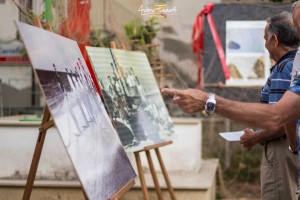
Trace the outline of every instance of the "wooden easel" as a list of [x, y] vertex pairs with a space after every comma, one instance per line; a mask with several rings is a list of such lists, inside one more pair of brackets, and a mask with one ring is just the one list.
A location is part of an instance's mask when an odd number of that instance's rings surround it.
[[[44, 143], [46, 136], [47, 130], [55, 125], [53, 119], [49, 119], [51, 118], [51, 114], [49, 109], [47, 105], [46, 104], [44, 111], [42, 120], [41, 125], [39, 128], [39, 134], [33, 156], [25, 188], [23, 195], [23, 200], [29, 200], [31, 195], [32, 189], [38, 166], [42, 151]], [[111, 200], [119, 200], [134, 184], [134, 180], [131, 180], [126, 184], [113, 195], [110, 199]], [[40, 28], [44, 28], [43, 27], [39, 18], [35, 16], [32, 20], [34, 25]], [[52, 26], [48, 23], [45, 23], [45, 29], [50, 31], [53, 32]], [[86, 199], [88, 200], [88, 198], [84, 190], [83, 190], [85, 198]]]
[[[151, 150], [155, 150], [156, 155], [160, 165], [163, 175], [165, 179], [170, 196], [172, 200], [176, 200], [176, 197], [167, 171], [164, 164], [159, 148], [167, 145], [172, 144], [172, 141], [167, 141], [161, 143], [148, 146], [144, 147], [144, 149], [134, 152], [136, 162], [141, 185], [141, 187], [143, 194], [145, 200], [149, 200], [149, 194], [147, 186], [141, 161], [140, 154], [141, 152], [145, 152], [146, 154], [150, 170], [154, 184], [155, 189], [159, 200], [163, 200], [163, 196], [162, 193], [157, 176], [150, 151]], [[113, 40], [110, 44], [112, 48], [116, 49], [117, 47], [116, 43]], [[126, 50], [125, 44], [121, 44], [122, 49]]]
[[163, 200], [162, 192], [160, 187], [155, 169], [151, 155], [150, 150], [155, 150], [156, 155], [158, 159], [163, 175], [165, 179], [170, 196], [172, 200], [176, 200], [176, 197], [170, 180], [161, 155], [160, 152], [159, 148], [167, 145], [172, 144], [172, 141], [168, 141], [157, 144], [148, 146], [143, 149], [139, 151], [134, 152], [135, 157], [137, 165], [139, 177], [140, 178], [141, 186], [143, 194], [145, 200], [149, 200], [149, 195], [146, 183], [142, 165], [140, 157], [140, 152], [145, 152], [146, 154], [150, 170], [153, 180], [155, 189], [159, 200]]
[[[42, 120], [41, 125], [39, 129], [39, 135], [37, 140], [35, 149], [31, 164], [30, 170], [28, 175], [26, 184], [25, 189], [23, 195], [23, 200], [29, 200], [31, 195], [32, 190], [34, 181], [36, 174], [39, 162], [43, 147], [46, 136], [46, 133], [48, 129], [54, 126], [54, 122], [53, 119], [50, 120], [51, 115], [48, 106], [45, 106], [45, 107]], [[42, 24], [38, 18], [33, 18], [33, 24], [38, 27], [42, 29]], [[48, 30], [51, 30], [50, 26], [48, 26]]]

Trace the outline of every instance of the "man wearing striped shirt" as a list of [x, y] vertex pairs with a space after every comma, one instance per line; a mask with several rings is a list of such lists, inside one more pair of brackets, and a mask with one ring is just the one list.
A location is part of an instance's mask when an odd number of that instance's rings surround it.
[[[182, 90], [170, 88], [164, 88], [160, 91], [165, 95], [173, 95], [171, 102], [177, 105], [186, 113], [193, 114], [205, 110], [207, 102], [214, 105], [213, 107], [213, 111], [207, 110], [211, 113], [215, 112], [222, 116], [248, 125], [249, 126], [257, 126], [270, 130], [264, 134], [257, 132], [258, 135], [261, 135], [264, 141], [270, 140], [269, 133], [276, 132], [284, 126], [286, 130], [285, 132], [289, 141], [291, 151], [296, 151], [296, 130], [295, 123], [298, 118], [300, 118], [300, 48], [299, 48], [293, 64], [293, 67], [291, 80], [291, 84], [289, 88], [278, 102], [274, 104], [248, 103], [226, 99], [216, 95], [212, 95], [204, 91], [193, 89], [188, 89]], [[273, 195], [272, 200], [281, 199], [294, 199], [298, 198], [294, 196], [290, 198], [284, 194], [290, 194], [290, 189], [287, 191], [280, 187], [285, 183], [279, 182], [272, 182], [279, 192]], [[293, 21], [299, 36], [300, 34], [300, 1], [297, 1], [293, 4], [292, 9]], [[279, 41], [276, 34], [272, 34], [273, 39], [275, 39]], [[298, 154], [300, 154], [300, 144], [298, 140]], [[292, 173], [296, 170], [290, 168], [288, 172]], [[290, 37], [289, 33], [282, 32], [284, 35]], [[251, 134], [250, 130], [247, 128], [246, 133]], [[294, 179], [295, 179], [296, 175], [288, 175]], [[300, 130], [298, 130], [298, 139], [300, 138]], [[212, 100], [208, 98], [212, 96]], [[276, 166], [276, 162], [272, 164]], [[277, 177], [277, 173], [273, 175]], [[270, 177], [271, 180], [274, 177]]]
[[[261, 196], [263, 200], [298, 199], [297, 190], [297, 179], [298, 159], [296, 154], [291, 153], [288, 149], [289, 144], [285, 133], [284, 126], [275, 131], [267, 131], [263, 129], [259, 129], [255, 132], [253, 132], [249, 129], [245, 129], [245, 133], [241, 138], [241, 142], [245, 147], [249, 149], [255, 144], [260, 143], [264, 146], [263, 154], [261, 164], [261, 172], [260, 176], [261, 184]], [[291, 14], [287, 12], [283, 12], [268, 19], [264, 37], [265, 41], [265, 47], [269, 52], [270, 56], [276, 63], [271, 69], [270, 75], [265, 85], [261, 90], [260, 101], [262, 103], [274, 104], [278, 102], [290, 85], [293, 63], [299, 43], [299, 38], [292, 22]]]

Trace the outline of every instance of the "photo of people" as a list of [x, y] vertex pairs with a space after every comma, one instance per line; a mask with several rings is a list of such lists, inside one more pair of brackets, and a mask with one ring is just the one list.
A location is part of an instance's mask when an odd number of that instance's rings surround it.
[[159, 143], [167, 140], [171, 140], [174, 136], [174, 129], [173, 124], [165, 105], [154, 77], [148, 60], [145, 54], [146, 53], [113, 49], [94, 47], [86, 47], [88, 53], [95, 72], [97, 76], [107, 107], [120, 138], [123, 145], [127, 151], [132, 151], [140, 149], [146, 146]]

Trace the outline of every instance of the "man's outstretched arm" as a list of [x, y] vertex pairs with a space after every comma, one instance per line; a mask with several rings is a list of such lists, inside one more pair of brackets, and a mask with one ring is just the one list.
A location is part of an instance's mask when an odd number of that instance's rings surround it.
[[[277, 130], [282, 126], [289, 121], [294, 120], [300, 117], [300, 95], [287, 91], [278, 103], [272, 105], [257, 103], [247, 103], [230, 100], [223, 98], [219, 96], [216, 96], [216, 113], [217, 113], [227, 118], [234, 120], [252, 127], [259, 127], [272, 130]], [[208, 93], [204, 92], [200, 90], [192, 89], [181, 90], [164, 88], [161, 92], [165, 95], [173, 95], [172, 103], [176, 104], [185, 112], [191, 114], [199, 112], [203, 110], [205, 103], [208, 98]]]

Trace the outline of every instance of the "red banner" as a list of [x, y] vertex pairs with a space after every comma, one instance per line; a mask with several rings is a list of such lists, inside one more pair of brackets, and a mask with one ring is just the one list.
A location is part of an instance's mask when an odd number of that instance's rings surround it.
[[202, 56], [204, 48], [204, 20], [203, 15], [207, 16], [208, 23], [214, 40], [218, 54], [222, 67], [223, 72], [226, 80], [230, 78], [230, 74], [228, 68], [226, 64], [226, 59], [224, 51], [217, 31], [213, 18], [212, 13], [214, 5], [212, 3], [208, 3], [205, 7], [198, 15], [195, 22], [192, 34], [193, 46], [193, 50], [197, 55], [198, 69], [197, 88], [201, 89], [201, 83], [202, 63], [201, 56]]

